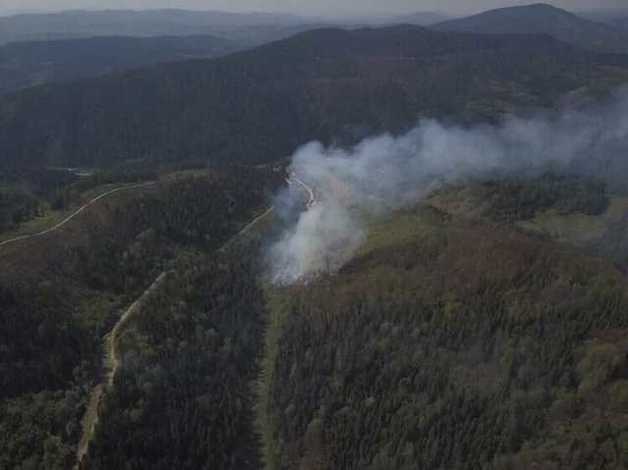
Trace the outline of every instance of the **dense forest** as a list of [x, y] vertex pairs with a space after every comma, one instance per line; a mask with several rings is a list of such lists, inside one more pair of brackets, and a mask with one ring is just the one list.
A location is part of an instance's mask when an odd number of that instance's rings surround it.
[[[168, 162], [148, 166], [144, 160], [132, 160], [104, 168], [93, 169], [85, 168], [17, 168], [0, 170], [0, 236], [17, 229], [21, 229], [23, 224], [34, 219], [55, 218], [59, 219], [76, 209], [104, 190], [129, 185], [152, 182], [170, 173], [187, 170], [202, 170], [207, 167], [207, 162], [200, 160], [186, 160], [175, 162]], [[33, 233], [32, 228], [26, 228], [24, 233]]]
[[[364, 223], [365, 241], [343, 267], [283, 286], [271, 283], [268, 249], [305, 206], [299, 198], [274, 198], [281, 188], [296, 181], [285, 157], [312, 138], [340, 149], [379, 132], [402, 133], [424, 116], [465, 125], [496, 122], [507, 113], [590, 103], [628, 81], [628, 56], [582, 50], [547, 35], [452, 33], [405, 25], [376, 29], [319, 29], [218, 59], [185, 61], [68, 83], [37, 86], [0, 98], [0, 469], [311, 470], [477, 470], [628, 469], [628, 191], [619, 171], [607, 181], [579, 174], [518, 174], [475, 181], [459, 179], [392, 213], [362, 213], [362, 205], [350, 206], [349, 214]], [[105, 195], [57, 229], [33, 238], [11, 239], [36, 224], [51, 226], [98, 196]], [[326, 210], [324, 190], [316, 187], [307, 210]], [[17, 54], [40, 62], [33, 43]], [[134, 60], [145, 51], [140, 40], [126, 53]], [[90, 43], [106, 45], [126, 39], [99, 38]], [[70, 61], [65, 42], [56, 52]], [[624, 157], [614, 146], [608, 159]]]
[[121, 72], [134, 68], [166, 62], [216, 57], [233, 52], [239, 48], [238, 44], [213, 36], [187, 36], [185, 37], [153, 37], [149, 38], [111, 37], [59, 40], [53, 41], [18, 42], [0, 46], [0, 94], [51, 82], [64, 82]]
[[275, 292], [272, 300], [276, 340], [268, 346], [272, 360], [266, 363], [263, 421], [268, 468], [297, 469], [390, 469], [431, 468], [435, 469], [624, 468], [628, 463], [628, 431], [626, 424], [628, 382], [626, 278], [611, 263], [551, 242], [526, 235], [512, 225], [453, 216], [428, 205], [396, 214], [372, 228], [365, 248], [336, 276]]
[[264, 282], [262, 233], [257, 230], [233, 244], [224, 244], [258, 209], [266, 194], [282, 183], [282, 171], [238, 167], [220, 170], [188, 170], [166, 176], [159, 185], [90, 213], [90, 220], [68, 229], [65, 240], [43, 240], [44, 247], [32, 246], [30, 256], [44, 258], [24, 272], [10, 262], [2, 281], [4, 402], [0, 408], [2, 468], [71, 468], [88, 394], [99, 373], [102, 335], [109, 331], [121, 311], [163, 270], [173, 273], [124, 330], [120, 339], [122, 366], [104, 397], [84, 468], [227, 469], [256, 468], [425, 468], [621, 468], [626, 465], [628, 357], [625, 277], [611, 262], [521, 230], [517, 224], [543, 210], [596, 216], [608, 209], [610, 196], [598, 181], [547, 174], [537, 178], [487, 182], [474, 189], [484, 203], [477, 218], [448, 211], [446, 201], [465, 188], [444, 188], [421, 205], [372, 222], [368, 239], [355, 258], [337, 274], [290, 287], [273, 287]]
[[506, 35], [480, 35], [436, 32], [409, 25], [386, 28], [353, 30], [329, 29], [311, 31], [252, 50], [209, 61], [194, 61], [158, 66], [122, 75], [82, 81], [68, 85], [38, 87], [0, 99], [0, 146], [3, 150], [3, 166], [64, 166], [99, 167], [136, 159], [155, 161], [190, 159], [237, 162], [269, 162], [284, 157], [309, 140], [318, 139], [326, 143], [350, 143], [368, 135], [384, 131], [398, 132], [414, 125], [419, 117], [444, 117], [464, 122], [495, 120], [507, 112], [523, 108], [556, 105], [565, 93], [575, 91], [601, 94], [628, 78], [628, 62], [625, 57], [584, 52], [546, 36]]
[[258, 285], [257, 246], [249, 242], [209, 256], [195, 255], [178, 268], [178, 274], [142, 310], [122, 339], [124, 361], [122, 369], [104, 403], [104, 410], [88, 458], [86, 468], [97, 469], [127, 468], [132, 469], [260, 469], [258, 440], [253, 423], [254, 391], [253, 384], [257, 377], [257, 362], [261, 349], [265, 313], [263, 293]]
[[483, 214], [492, 220], [500, 222], [513, 222], [530, 219], [539, 211], [548, 210], [553, 210], [560, 214], [567, 214], [576, 213], [598, 215], [605, 211], [609, 204], [609, 196], [606, 185], [603, 181], [591, 177], [569, 176], [558, 175], [553, 173], [549, 173], [537, 178], [511, 178], [503, 180], [495, 180], [484, 183], [479, 187], [480, 192], [479, 196], [486, 206]]
[[102, 338], [111, 328], [123, 310], [164, 270], [170, 268], [189, 250], [207, 253], [217, 249], [246, 224], [264, 205], [276, 186], [283, 182], [282, 173], [267, 169], [233, 168], [186, 171], [165, 176], [158, 185], [135, 193], [123, 194], [110, 201], [105, 200], [87, 211], [67, 227], [46, 237], [22, 242], [22, 246], [6, 246], [0, 252], [3, 268], [0, 274], [0, 350], [1, 389], [0, 420], [0, 468], [70, 468], [75, 462], [75, 453], [88, 394], [101, 369]]
[[42, 214], [43, 210], [40, 203], [36, 197], [25, 189], [18, 187], [0, 187], [0, 232], [19, 226], [20, 224], [37, 216]]

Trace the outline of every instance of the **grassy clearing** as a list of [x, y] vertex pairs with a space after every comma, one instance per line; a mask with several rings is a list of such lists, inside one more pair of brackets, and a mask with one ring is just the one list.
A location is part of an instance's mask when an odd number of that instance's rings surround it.
[[[279, 418], [272, 412], [271, 391], [277, 387], [276, 369], [279, 351], [279, 343], [284, 332], [284, 327], [290, 318], [294, 305], [294, 300], [308, 290], [307, 286], [277, 287], [266, 281], [263, 286], [265, 294], [268, 316], [265, 337], [264, 353], [261, 362], [261, 370], [257, 386], [258, 402], [256, 412], [258, 431], [262, 440], [262, 453], [266, 470], [276, 470], [280, 468], [282, 447], [279, 436]], [[388, 217], [371, 219], [368, 223], [369, 227], [367, 239], [356, 255], [355, 259], [365, 258], [375, 253], [416, 242], [429, 244], [439, 237], [439, 225], [446, 216], [438, 210], [428, 206], [419, 208], [397, 213]], [[366, 276], [372, 279], [376, 278], [381, 285], [396, 285], [401, 275], [385, 266], [369, 266]], [[348, 282], [335, 288], [335, 295], [339, 297], [350, 297], [355, 294], [352, 283]]]
[[71, 210], [65, 211], [58, 211], [48, 210], [43, 216], [35, 218], [21, 224], [18, 228], [8, 231], [0, 233], [0, 242], [22, 236], [35, 234], [44, 231], [62, 221], [62, 220], [73, 212]]
[[[15, 229], [7, 232], [0, 233], [0, 242], [23, 236], [27, 236], [37, 234], [45, 231], [55, 226], [71, 215], [83, 205], [88, 203], [99, 196], [115, 189], [130, 186], [127, 184], [108, 184], [93, 188], [81, 194], [79, 198], [80, 203], [74, 205], [70, 208], [65, 210], [56, 210], [48, 209], [44, 215], [23, 223]], [[104, 199], [115, 198], [122, 201], [129, 197], [126, 191], [121, 191], [113, 193]], [[144, 191], [150, 188], [138, 188]], [[136, 197], [135, 193], [134, 195], [130, 197]]]
[[588, 244], [602, 237], [605, 233], [608, 227], [604, 219], [599, 216], [591, 216], [583, 214], [561, 214], [554, 210], [539, 213], [533, 220], [518, 222], [517, 226], [527, 230], [548, 236], [558, 241], [567, 242], [579, 245]]
[[[551, 462], [553, 453], [566, 469], [571, 459], [585, 461], [600, 448], [619, 445], [620, 439], [587, 430], [590, 416], [603, 416], [598, 422], [614, 427], [622, 424], [606, 418], [606, 403], [597, 404], [595, 393], [612, 391], [609, 407], [624, 406], [625, 383], [613, 380], [612, 365], [625, 359], [624, 346], [604, 349], [588, 361], [592, 370], [612, 371], [600, 377], [594, 373], [594, 397], [579, 395], [578, 383], [588, 381], [589, 371], [579, 365], [588, 339], [600, 328], [606, 332], [626, 327], [624, 279], [611, 263], [579, 254], [579, 250], [529, 236], [507, 224], [449, 217], [428, 206], [404, 212], [371, 223], [368, 239], [358, 254], [335, 276], [314, 281], [304, 289], [285, 290], [268, 299], [273, 316], [262, 392], [267, 468], [342, 468], [347, 461], [359, 468], [551, 468], [537, 463]], [[560, 430], [565, 429], [568, 439], [552, 442]], [[527, 464], [508, 466], [509, 459]], [[574, 396], [567, 404], [564, 395]]]
[[290, 314], [290, 290], [278, 288], [266, 282], [264, 287], [267, 309], [267, 323], [265, 337], [264, 350], [259, 378], [257, 385], [257, 393], [256, 426], [262, 442], [262, 456], [264, 464], [266, 470], [275, 470], [279, 468], [281, 457], [278, 439], [279, 431], [279, 424], [276, 417], [272, 412], [271, 401], [271, 392], [275, 378], [275, 367], [279, 350], [278, 345], [283, 330], [283, 326]]
[[356, 255], [356, 257], [364, 256], [372, 252], [420, 240], [424, 240], [434, 235], [438, 225], [447, 216], [434, 207], [428, 206], [420, 206], [419, 208], [402, 212], [383, 218], [372, 220], [369, 224], [367, 239]]
[[528, 221], [517, 222], [517, 225], [525, 230], [547, 236], [558, 241], [573, 244], [579, 246], [595, 244], [601, 241], [614, 229], [616, 224], [622, 224], [628, 214], [628, 198], [613, 197], [610, 202], [608, 209], [602, 215], [588, 215], [579, 213], [569, 214], [561, 214], [554, 210], [543, 211], [538, 213], [534, 218]]

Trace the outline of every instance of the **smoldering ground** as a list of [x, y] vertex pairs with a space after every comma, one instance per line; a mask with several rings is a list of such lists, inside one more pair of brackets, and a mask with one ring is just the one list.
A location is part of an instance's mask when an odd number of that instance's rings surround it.
[[366, 139], [351, 149], [327, 148], [316, 142], [305, 145], [293, 155], [291, 170], [316, 191], [319, 200], [314, 207], [296, 214], [297, 200], [302, 197], [294, 187], [279, 197], [279, 207], [291, 207], [292, 211], [284, 211], [285, 229], [269, 249], [272, 277], [276, 283], [288, 284], [324, 271], [334, 271], [351, 258], [365, 238], [364, 215], [382, 214], [417, 202], [442, 185], [501, 178], [533, 176], [545, 172], [593, 175], [617, 187], [625, 186], [628, 173], [628, 89], [621, 89], [605, 102], [577, 109], [572, 107], [527, 117], [508, 116], [498, 125], [479, 125], [468, 127], [446, 125], [434, 120], [423, 120], [412, 130], [401, 136], [382, 135]]

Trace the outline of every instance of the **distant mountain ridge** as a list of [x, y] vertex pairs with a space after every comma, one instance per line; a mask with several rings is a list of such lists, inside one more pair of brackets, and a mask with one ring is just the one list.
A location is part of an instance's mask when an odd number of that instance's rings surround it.
[[621, 18], [619, 18], [613, 21], [613, 23], [615, 26], [627, 31], [628, 31], [628, 15], [627, 17]]
[[413, 14], [396, 16], [396, 17], [389, 21], [389, 23], [408, 24], [423, 26], [428, 26], [443, 22], [451, 19], [451, 17], [442, 13], [434, 12], [418, 12]]
[[[254, 13], [232, 13], [216, 11], [195, 11], [170, 9], [140, 11], [125, 10], [83, 11], [79, 10], [45, 14], [24, 14], [4, 17], [0, 17], [0, 44], [9, 42], [103, 36], [172, 36], [215, 35], [236, 40], [248, 40], [253, 43], [259, 43], [269, 39], [285, 37], [291, 33], [293, 28], [313, 22], [306, 19], [286, 14]], [[289, 31], [282, 34], [284, 28]]]
[[599, 23], [582, 18], [565, 10], [541, 3], [531, 5], [503, 8], [492, 10], [468, 17], [447, 21], [433, 26], [435, 30], [454, 32], [466, 32], [490, 34], [548, 34], [560, 40], [582, 47], [593, 50], [612, 52], [628, 52], [628, 33], [606, 24]]
[[68, 81], [98, 76], [162, 62], [170, 62], [198, 58], [213, 58], [233, 52], [242, 48], [238, 43], [212, 36], [185, 36], [183, 37], [101, 37], [66, 40], [11, 43], [0, 47], [0, 94], [44, 83]]
[[628, 20], [628, 8], [616, 8], [614, 9], [602, 9], [577, 12], [578, 16], [590, 20], [611, 25], [612, 26], [621, 26], [624, 21]]
[[215, 162], [261, 163], [281, 159], [309, 140], [343, 144], [380, 132], [400, 132], [414, 125], [420, 117], [453, 117], [463, 121], [494, 120], [518, 107], [550, 106], [566, 92], [593, 86], [601, 90], [607, 81], [621, 80], [628, 69], [628, 60], [585, 52], [546, 36], [442, 33], [414, 26], [401, 26], [375, 29], [345, 30], [332, 28], [307, 32], [285, 40], [213, 60], [200, 60], [161, 65], [122, 74], [61, 85], [38, 87], [0, 99], [0, 165], [104, 167], [134, 158], [148, 161], [194, 159]]

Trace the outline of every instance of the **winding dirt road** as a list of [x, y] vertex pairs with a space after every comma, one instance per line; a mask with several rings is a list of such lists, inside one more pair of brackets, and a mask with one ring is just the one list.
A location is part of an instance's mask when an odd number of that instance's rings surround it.
[[[155, 280], [131, 306], [125, 311], [109, 334], [104, 337], [103, 379], [92, 389], [85, 414], [82, 421], [82, 435], [77, 449], [75, 469], [82, 469], [85, 464], [85, 459], [98, 422], [100, 407], [102, 401], [108, 387], [112, 387], [121, 362], [121, 358], [118, 349], [119, 337], [129, 322], [141, 309], [151, 296], [155, 294], [173, 271], [168, 271], [160, 274]], [[219, 251], [224, 251], [236, 240], [250, 231], [255, 225], [268, 216], [275, 210], [272, 206], [263, 213], [257, 217], [229, 240]]]
[[269, 215], [274, 212], [274, 206], [271, 206], [263, 213], [257, 217], [234, 236], [217, 251], [221, 252], [225, 251], [233, 243], [239, 238], [244, 235], [248, 233], [254, 226]]
[[[120, 335], [133, 316], [138, 313], [152, 295], [159, 289], [173, 271], [162, 272], [136, 301], [130, 306], [120, 318], [112, 330], [104, 339], [104, 369], [103, 380], [92, 389], [87, 407], [82, 423], [83, 431], [77, 451], [75, 469], [81, 469], [85, 467], [85, 459], [89, 450], [89, 446], [98, 422], [100, 405], [108, 387], [113, 386], [114, 380], [121, 363], [121, 359], [117, 347]], [[224, 251], [235, 241], [246, 234], [256, 225], [275, 211], [273, 205], [253, 220], [217, 251]], [[317, 202], [315, 191], [300, 179], [292, 172], [286, 180], [289, 185], [295, 184], [301, 187], [308, 198], [306, 205], [308, 209], [314, 206]], [[65, 223], [94, 202], [116, 191], [111, 191], [100, 196], [91, 201], [68, 218]], [[132, 189], [129, 187], [117, 189]]]
[[122, 191], [137, 189], [154, 185], [158, 182], [151, 182], [126, 186], [116, 188], [106, 192], [90, 200], [64, 219], [52, 227], [38, 233], [23, 235], [0, 242], [0, 247], [15, 243], [21, 241], [44, 236], [60, 229], [95, 203], [109, 196]]
[[92, 389], [85, 414], [82, 421], [83, 432], [77, 449], [75, 469], [80, 469], [86, 456], [98, 421], [100, 405], [104, 396], [106, 387], [113, 387], [114, 380], [120, 366], [121, 360], [117, 346], [120, 334], [129, 321], [142, 307], [155, 292], [160, 288], [172, 271], [168, 271], [160, 274], [155, 280], [133, 304], [125, 311], [109, 334], [104, 337], [104, 379]]
[[318, 202], [316, 195], [313, 189], [304, 182], [297, 176], [295, 172], [291, 172], [287, 180], [286, 180], [290, 186], [295, 183], [301, 187], [303, 191], [307, 194], [308, 200], [306, 203], [306, 208], [309, 209], [315, 206]]

